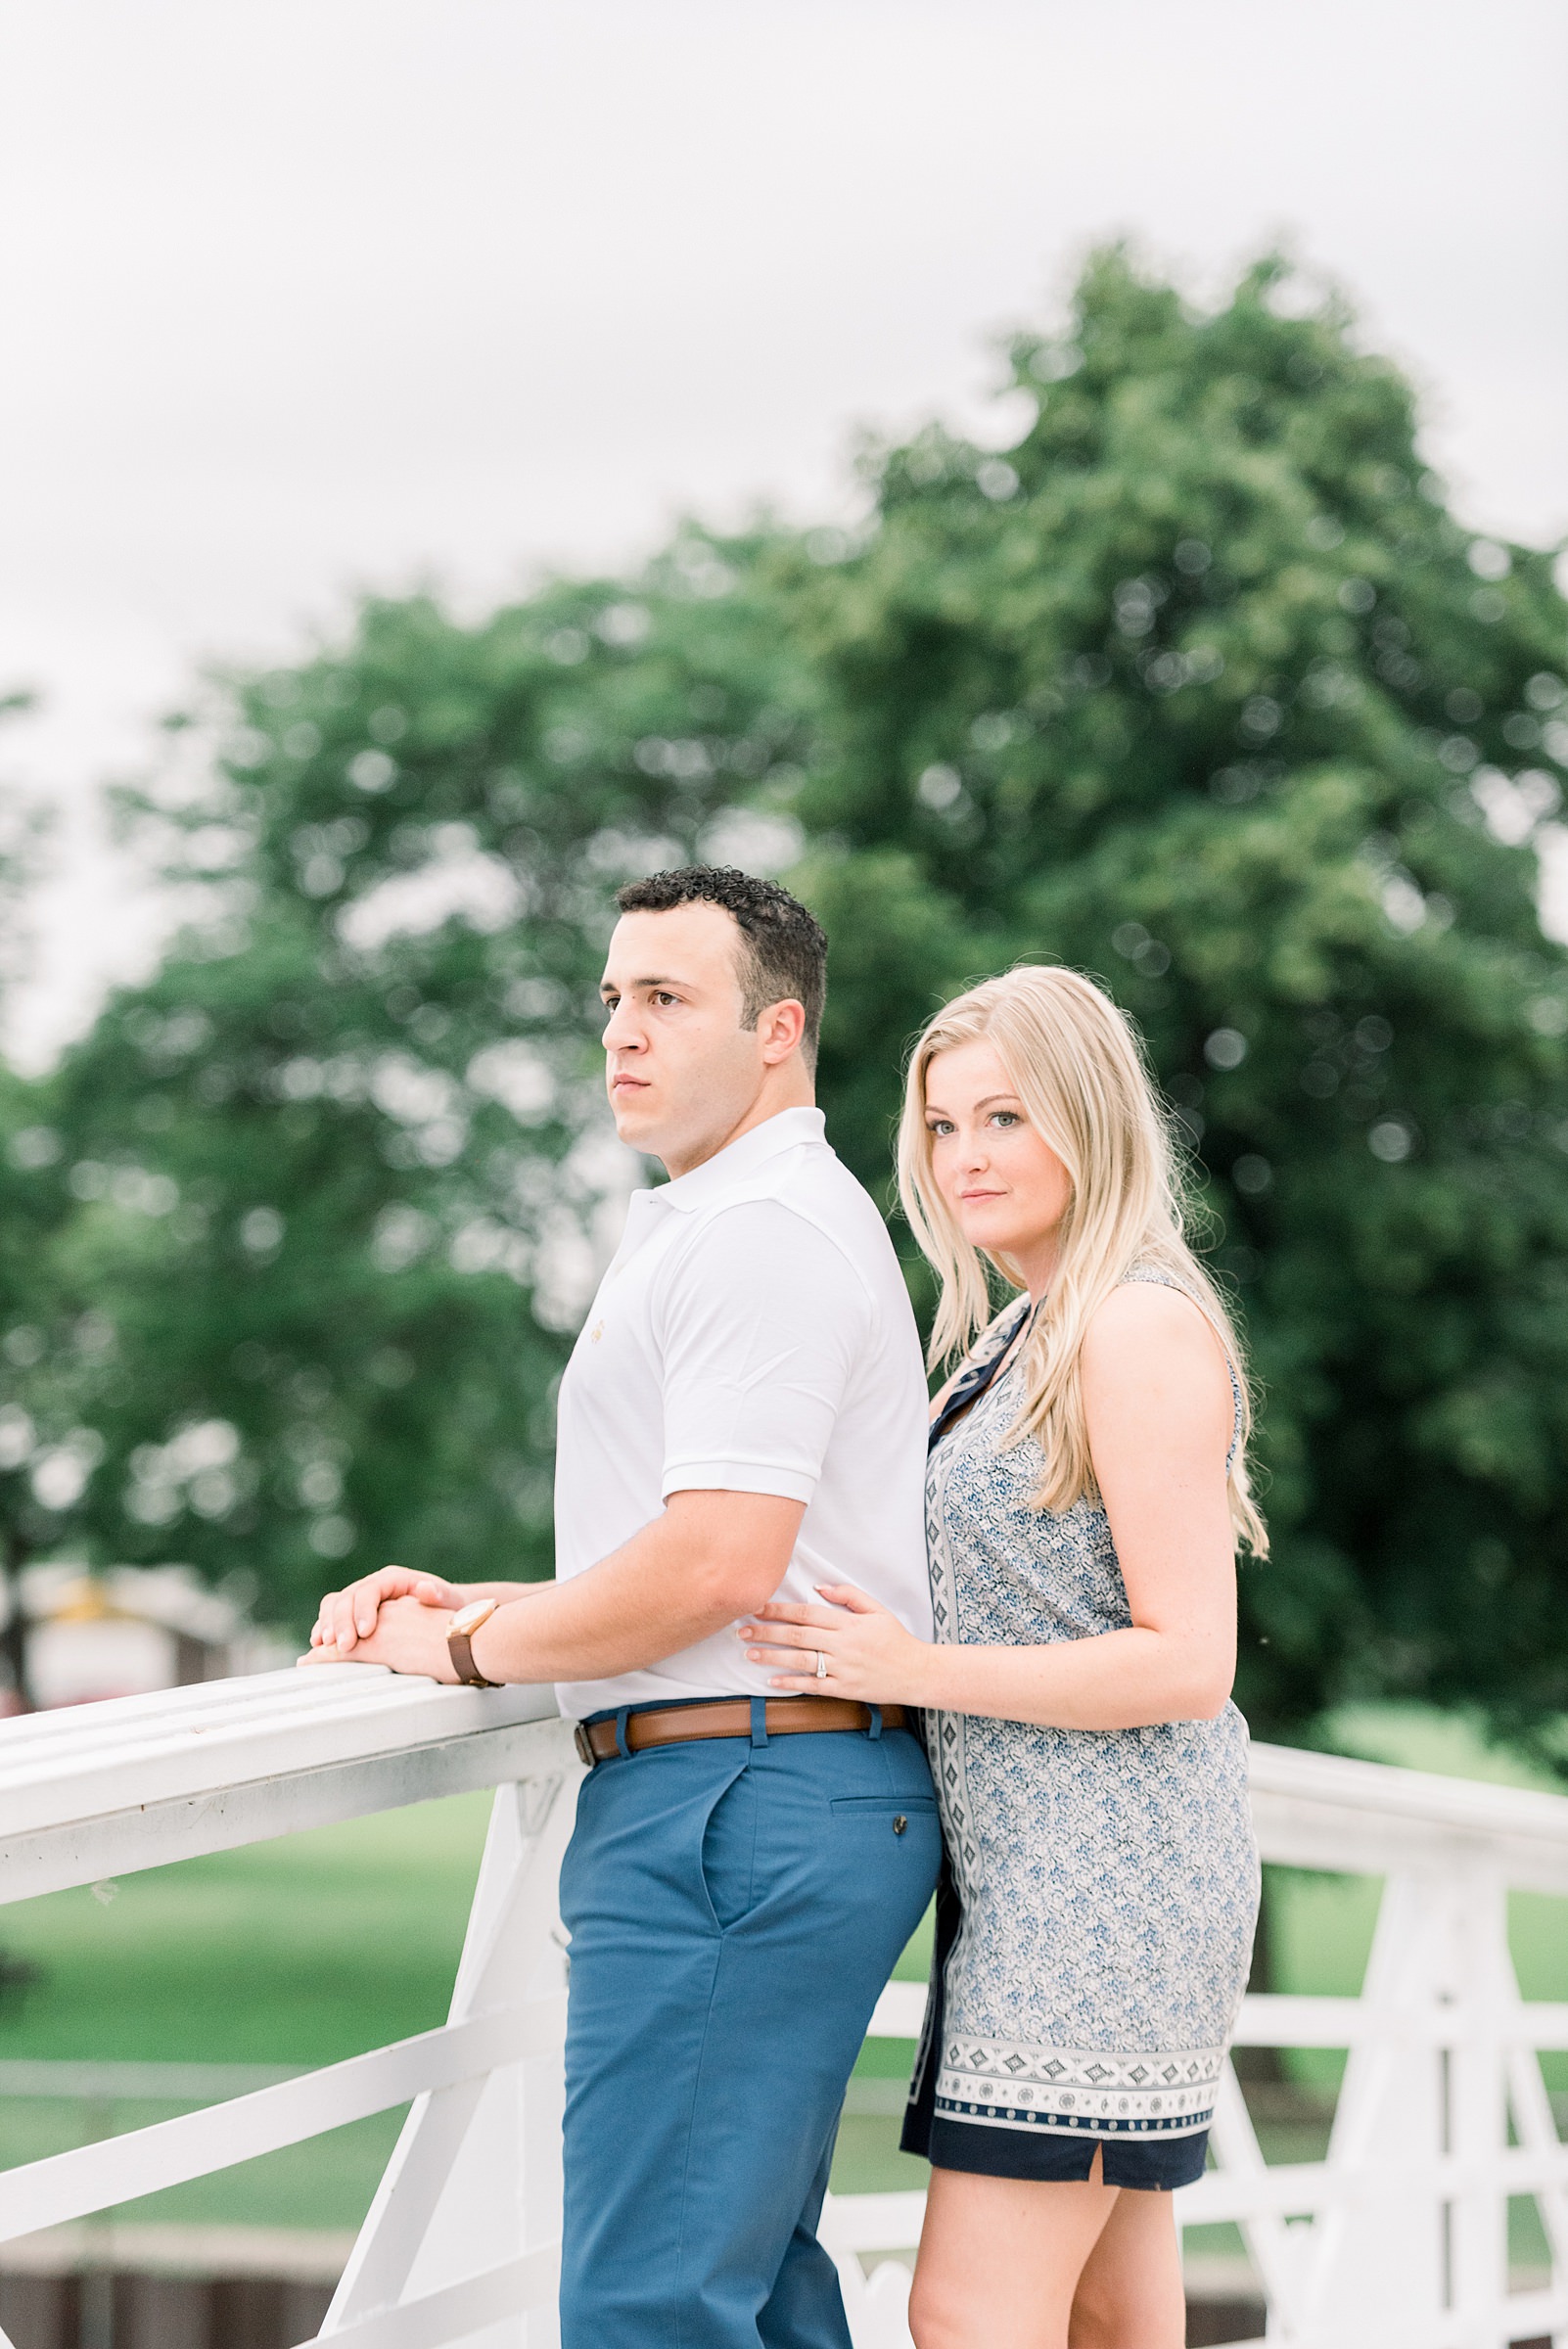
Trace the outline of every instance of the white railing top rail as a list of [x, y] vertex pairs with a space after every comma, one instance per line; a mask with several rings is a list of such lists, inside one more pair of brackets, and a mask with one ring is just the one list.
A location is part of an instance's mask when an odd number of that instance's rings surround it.
[[[346, 1665], [290, 1670], [17, 1718], [0, 1724], [0, 1902], [9, 1902], [434, 1797], [496, 1785], [537, 1768], [538, 1725], [557, 1720], [549, 1687], [456, 1688], [372, 1667]], [[563, 1767], [571, 1757], [564, 1726], [553, 1733]]]
[[[278, 1672], [0, 1722], [0, 1903], [442, 1794], [505, 1782], [511, 1762], [534, 1746], [525, 1730], [557, 1715], [551, 1688], [458, 1689], [359, 1665]], [[1568, 1796], [1448, 1777], [1306, 1750], [1259, 1744], [1252, 1748], [1253, 1812], [1264, 1858], [1284, 1864], [1366, 1873], [1482, 1862], [1507, 1885], [1568, 1895]]]
[[1568, 1895], [1568, 1795], [1451, 1777], [1302, 1749], [1256, 1743], [1251, 1750], [1251, 1794], [1255, 1828], [1264, 1860], [1309, 1867], [1370, 1873], [1484, 1863], [1496, 1878], [1512, 1887]]

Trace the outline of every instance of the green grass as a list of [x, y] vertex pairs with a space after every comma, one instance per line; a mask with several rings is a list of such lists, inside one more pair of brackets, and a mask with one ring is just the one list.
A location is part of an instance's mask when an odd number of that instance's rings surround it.
[[[413, 1808], [122, 1878], [107, 1901], [85, 1887], [0, 1911], [0, 1948], [40, 1967], [38, 1986], [0, 2011], [0, 2057], [226, 2062], [307, 2066], [332, 2061], [437, 2025], [445, 2017], [491, 1799], [479, 1795]], [[341, 2229], [359, 2225], [402, 2122], [395, 2111], [124, 2207], [124, 2219]], [[90, 2111], [76, 2104], [12, 2099], [0, 2105], [0, 2166], [9, 2166], [114, 2130], [146, 2125], [181, 2107], [142, 2102]]]
[[43, 1979], [16, 2007], [0, 2008], [0, 2056], [255, 2062], [305, 2065], [331, 2061], [439, 2023], [444, 2016], [488, 1816], [488, 1795], [429, 1804], [124, 1877], [107, 1901], [86, 1887], [0, 1910], [0, 1947], [39, 1964]]
[[[411, 1809], [122, 1879], [106, 1903], [84, 1888], [0, 1911], [0, 1948], [40, 1967], [37, 1987], [0, 2009], [0, 2057], [313, 2064], [337, 2059], [437, 2024], [444, 2017], [484, 1836], [489, 1797], [481, 1795]], [[128, 2207], [127, 2218], [349, 2228], [363, 2215], [400, 2123], [394, 2113]], [[1273, 1870], [1280, 1988], [1355, 1994], [1364, 1971], [1380, 1887], [1368, 1879]], [[1463, 1719], [1392, 1708], [1346, 1713], [1333, 1726], [1340, 1750], [1450, 1774], [1550, 1785], [1514, 1757], [1490, 1749]], [[0, 2167], [98, 2135], [161, 2117], [171, 2106], [121, 2105], [109, 2112], [17, 2100], [0, 2105]], [[922, 2185], [925, 2165], [897, 2151], [897, 2115], [852, 2108], [842, 2131], [834, 2184], [842, 2191]], [[1568, 2000], [1568, 1903], [1517, 1895], [1510, 1910], [1515, 1956], [1526, 1996]], [[865, 2083], [907, 2079], [912, 2042], [869, 2041], [855, 2069]], [[1290, 2058], [1296, 2078], [1330, 2085], [1340, 2068], [1333, 2051], [1302, 2051]], [[900, 1979], [925, 1979], [929, 1960], [929, 1917], [896, 1969]], [[1568, 2088], [1568, 2057], [1549, 2058], [1551, 2085]], [[868, 2088], [859, 2101], [887, 2101]]]

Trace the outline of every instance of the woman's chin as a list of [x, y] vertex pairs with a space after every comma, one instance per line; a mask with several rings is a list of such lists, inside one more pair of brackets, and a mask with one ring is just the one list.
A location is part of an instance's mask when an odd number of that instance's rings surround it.
[[978, 1212], [958, 1216], [959, 1225], [965, 1239], [974, 1247], [992, 1255], [1012, 1256], [1019, 1247], [1028, 1245], [1028, 1235], [1019, 1232], [1014, 1219]]

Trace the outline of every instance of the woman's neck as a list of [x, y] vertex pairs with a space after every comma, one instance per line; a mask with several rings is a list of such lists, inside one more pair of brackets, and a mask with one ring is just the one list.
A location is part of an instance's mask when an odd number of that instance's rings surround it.
[[1010, 1252], [1015, 1270], [1028, 1292], [1032, 1307], [1037, 1306], [1045, 1294], [1056, 1269], [1059, 1254], [1059, 1232], [1054, 1229], [1027, 1249], [1016, 1249]]

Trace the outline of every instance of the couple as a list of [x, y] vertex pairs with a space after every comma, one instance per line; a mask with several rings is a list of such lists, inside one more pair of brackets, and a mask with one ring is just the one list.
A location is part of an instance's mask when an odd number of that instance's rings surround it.
[[[311, 1653], [481, 1684], [554, 1681], [589, 1767], [560, 1890], [571, 1940], [561, 2310], [563, 2349], [848, 2349], [837, 2274], [815, 2235], [845, 2086], [877, 1997], [942, 1877], [933, 1994], [902, 2140], [934, 2165], [909, 2318], [920, 2349], [1180, 2349], [1184, 2310], [1170, 2188], [1200, 2175], [1219, 2070], [1245, 1978], [1257, 1894], [1242, 1721], [1232, 1705], [1235, 1541], [1265, 1542], [1244, 1479], [1247, 1397], [1226, 1313], [1183, 1239], [1166, 1127], [1130, 1029], [1100, 990], [1066, 969], [1021, 968], [960, 995], [915, 1045], [899, 1153], [904, 1209], [943, 1284], [933, 1353], [964, 1358], [930, 1414], [910, 1304], [880, 1214], [826, 1144], [811, 1086], [827, 944], [810, 913], [772, 883], [698, 866], [625, 887], [603, 979], [609, 1092], [621, 1138], [665, 1162], [670, 1181], [639, 1193], [561, 1385], [555, 1583], [455, 1586], [392, 1567], [323, 1600]], [[993, 1318], [988, 1266], [1018, 1294]]]

